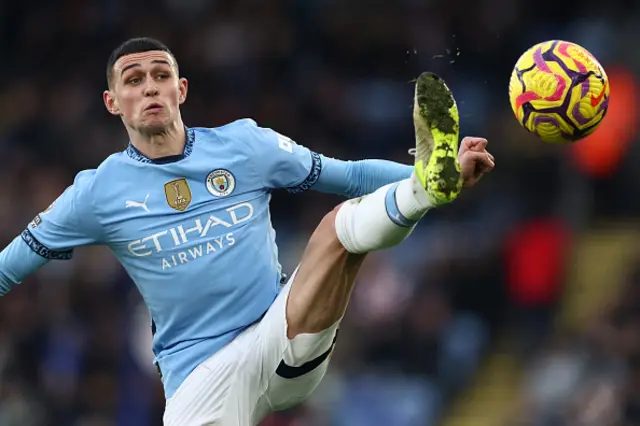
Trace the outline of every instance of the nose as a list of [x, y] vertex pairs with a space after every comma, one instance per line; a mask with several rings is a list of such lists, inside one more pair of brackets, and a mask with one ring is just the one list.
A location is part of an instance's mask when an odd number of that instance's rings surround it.
[[143, 89], [143, 92], [144, 96], [148, 97], [152, 97], [158, 95], [159, 91], [157, 86], [154, 80], [152, 79], [147, 79]]

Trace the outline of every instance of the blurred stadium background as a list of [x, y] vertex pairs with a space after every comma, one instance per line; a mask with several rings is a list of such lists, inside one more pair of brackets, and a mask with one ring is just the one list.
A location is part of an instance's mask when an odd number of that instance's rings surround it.
[[[328, 376], [312, 400], [299, 409], [271, 416], [263, 426], [489, 426], [640, 425], [640, 151], [637, 128], [640, 22], [640, 3], [631, 1], [480, 0], [472, 2], [432, 0], [162, 0], [158, 1], [92, 0], [23, 1], [1, 0], [0, 5], [0, 234], [5, 245], [65, 188], [80, 169], [96, 167], [108, 154], [123, 149], [128, 141], [120, 122], [107, 114], [101, 102], [108, 53], [127, 37], [146, 35], [159, 38], [172, 48], [191, 87], [183, 115], [188, 126], [214, 126], [249, 116], [322, 153], [346, 159], [385, 158], [410, 163], [412, 79], [426, 69], [446, 78], [460, 104], [463, 134], [487, 136], [498, 163], [495, 172], [450, 207], [429, 213], [413, 237], [398, 249], [371, 255], [361, 275]], [[135, 289], [107, 249], [79, 249], [73, 261], [51, 263], [0, 301], [0, 426], [160, 426], [164, 398], [151, 362], [148, 317]], [[608, 116], [594, 136], [573, 146], [547, 146], [520, 129], [508, 106], [507, 87], [511, 67], [521, 52], [538, 41], [558, 38], [577, 42], [591, 51], [604, 65], [611, 79], [612, 99]], [[291, 272], [313, 227], [340, 200], [321, 194], [288, 195], [280, 192], [272, 201], [284, 269]]]

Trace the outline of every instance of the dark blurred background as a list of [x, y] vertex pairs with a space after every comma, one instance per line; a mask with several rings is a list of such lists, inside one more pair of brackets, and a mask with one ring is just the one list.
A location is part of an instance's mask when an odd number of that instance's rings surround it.
[[[170, 45], [191, 88], [182, 114], [187, 125], [212, 127], [248, 116], [323, 154], [345, 159], [384, 158], [411, 163], [407, 150], [413, 146], [411, 80], [427, 69], [443, 76], [456, 95], [462, 119], [462, 135], [486, 136], [498, 163], [495, 171], [451, 206], [430, 212], [412, 237], [399, 248], [371, 255], [361, 274], [328, 376], [311, 400], [300, 408], [271, 416], [263, 426], [485, 426], [640, 425], [640, 178], [636, 104], [640, 66], [640, 2], [631, 1], [478, 0], [473, 2], [432, 0], [162, 0], [158, 1], [92, 0], [0, 1], [0, 235], [5, 245], [66, 187], [80, 169], [96, 167], [108, 154], [124, 149], [128, 140], [122, 124], [106, 112], [102, 103], [107, 55], [129, 36], [153, 36]], [[164, 403], [159, 380], [152, 366], [148, 315], [134, 286], [106, 248], [83, 248], [71, 262], [52, 262], [0, 301], [0, 426], [160, 426]], [[610, 77], [612, 95], [608, 116], [596, 134], [572, 146], [548, 146], [525, 132], [514, 119], [507, 97], [508, 78], [517, 57], [531, 45], [547, 39], [566, 39], [583, 45], [600, 60]], [[340, 199], [315, 193], [293, 196], [283, 193], [275, 195], [272, 205], [283, 267], [291, 272], [312, 229]]]

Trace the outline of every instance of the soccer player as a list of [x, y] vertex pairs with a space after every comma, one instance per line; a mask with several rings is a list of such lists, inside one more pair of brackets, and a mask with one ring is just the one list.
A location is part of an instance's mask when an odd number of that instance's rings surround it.
[[[444, 83], [433, 74], [424, 74], [417, 80], [414, 113], [417, 140], [415, 168], [383, 160], [343, 161], [324, 157], [247, 118], [216, 128], [192, 128], [184, 126], [179, 107], [187, 98], [187, 80], [179, 77], [177, 60], [165, 45], [151, 38], [126, 40], [109, 58], [104, 102], [108, 112], [121, 118], [131, 141], [125, 151], [109, 156], [97, 169], [82, 171], [53, 204], [35, 217], [25, 230], [0, 253], [0, 293], [4, 294], [40, 266], [53, 259], [71, 259], [74, 247], [103, 243], [111, 249], [137, 286], [151, 314], [155, 362], [162, 379], [167, 400], [164, 418], [165, 425], [255, 425], [270, 412], [291, 407], [308, 397], [323, 377], [356, 275], [366, 253], [399, 244], [428, 210], [455, 200], [463, 185], [472, 185], [494, 165], [483, 138], [465, 138], [458, 153], [458, 115], [454, 100]], [[311, 237], [298, 267], [284, 287], [269, 212], [270, 192], [281, 187], [295, 194], [310, 189], [342, 195], [351, 199], [326, 215]]]

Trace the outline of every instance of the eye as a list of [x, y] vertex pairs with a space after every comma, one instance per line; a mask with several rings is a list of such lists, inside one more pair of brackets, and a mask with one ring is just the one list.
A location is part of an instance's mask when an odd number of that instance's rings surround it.
[[126, 80], [126, 84], [131, 85], [135, 85], [140, 83], [141, 81], [142, 80], [138, 77], [132, 77]]
[[164, 73], [161, 73], [157, 75], [157, 78], [160, 80], [165, 80], [169, 78], [170, 76], [168, 74]]

